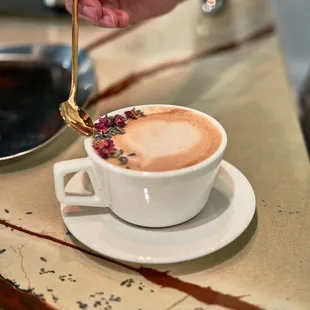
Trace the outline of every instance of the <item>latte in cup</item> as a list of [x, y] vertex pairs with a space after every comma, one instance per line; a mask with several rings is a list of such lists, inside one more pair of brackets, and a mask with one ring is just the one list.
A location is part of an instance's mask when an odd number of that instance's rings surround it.
[[[84, 146], [88, 157], [55, 163], [54, 168], [55, 191], [58, 200], [64, 204], [108, 209], [114, 214], [125, 221], [140, 226], [158, 228], [176, 225], [187, 221], [197, 215], [205, 206], [208, 200], [227, 145], [227, 135], [222, 125], [210, 116], [201, 112], [186, 107], [169, 105], [144, 105], [144, 106], [121, 109], [99, 117], [94, 124], [95, 130], [95, 135], [84, 140]], [[84, 196], [71, 194], [67, 195], [65, 191], [64, 176], [77, 171], [87, 172], [94, 194]]]
[[94, 137], [93, 146], [99, 156], [114, 165], [133, 170], [149, 172], [160, 172], [177, 170], [195, 165], [211, 157], [220, 147], [222, 140], [221, 132], [212, 121], [203, 114], [197, 113], [192, 110], [168, 106], [151, 106], [143, 109], [143, 111], [136, 109], [125, 111], [124, 114], [109, 115], [101, 116], [95, 123], [95, 127], [96, 133]]

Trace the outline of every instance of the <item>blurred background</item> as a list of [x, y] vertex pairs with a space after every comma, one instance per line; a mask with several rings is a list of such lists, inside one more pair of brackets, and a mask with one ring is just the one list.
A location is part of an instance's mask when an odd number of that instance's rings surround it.
[[[302, 91], [310, 62], [310, 35], [308, 21], [309, 23], [310, 1], [306, 0], [291, 1], [289, 0], [269, 0], [275, 19], [279, 34], [280, 40], [283, 50], [294, 89], [298, 94]], [[5, 14], [17, 14], [37, 16], [58, 16], [67, 15], [64, 6], [64, 0], [0, 0], [0, 13]], [[224, 9], [229, 3], [238, 2], [238, 0], [217, 0], [218, 8]], [[204, 5], [204, 0], [193, 0], [202, 2], [202, 10], [207, 14], [209, 14]], [[222, 10], [214, 10], [219, 14]], [[257, 0], [258, 3], [263, 1]]]

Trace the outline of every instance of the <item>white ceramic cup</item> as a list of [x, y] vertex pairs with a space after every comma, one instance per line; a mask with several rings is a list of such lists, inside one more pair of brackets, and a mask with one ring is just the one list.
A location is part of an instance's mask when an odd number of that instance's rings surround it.
[[[130, 170], [113, 165], [98, 156], [92, 146], [92, 138], [85, 139], [85, 147], [88, 157], [60, 162], [54, 165], [54, 178], [56, 195], [59, 202], [68, 205], [75, 205], [89, 207], [109, 208], [115, 214], [122, 219], [133, 224], [146, 227], [164, 227], [176, 225], [189, 220], [198, 214], [204, 207], [208, 199], [227, 144], [227, 136], [225, 130], [218, 121], [204, 113], [184, 107], [166, 105], [169, 107], [176, 107], [183, 109], [190, 110], [212, 122], [221, 133], [222, 141], [218, 149], [212, 156], [197, 164], [183, 169], [163, 172], [145, 172]], [[95, 194], [91, 196], [85, 196], [65, 195], [64, 175], [79, 171], [86, 171], [91, 181]], [[120, 114], [133, 108], [129, 107], [108, 114]], [[150, 106], [138, 106], [137, 109], [143, 110]]]

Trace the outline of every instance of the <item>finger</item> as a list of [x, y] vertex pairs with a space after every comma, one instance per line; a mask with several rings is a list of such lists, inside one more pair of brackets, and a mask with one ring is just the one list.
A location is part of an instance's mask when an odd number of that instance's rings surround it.
[[[92, 24], [99, 25], [99, 21], [102, 17], [102, 10], [101, 3], [97, 0], [80, 0], [78, 5], [79, 17], [82, 19], [92, 23]], [[72, 14], [72, 0], [66, 0], [65, 5], [66, 5], [66, 9]]]
[[[112, 12], [116, 13], [116, 17], [115, 15], [113, 15], [116, 19], [116, 27], [121, 28], [126, 27], [129, 25], [129, 21], [130, 19], [128, 13], [122, 10], [118, 10], [119, 6], [118, 1], [112, 0], [99, 0], [103, 8], [103, 12], [104, 14], [112, 11]], [[110, 9], [111, 10], [106, 10], [106, 9]]]
[[128, 13], [124, 11], [120, 10], [116, 10], [116, 12], [118, 19], [118, 27], [123, 28], [128, 26], [130, 21], [130, 19]]
[[115, 9], [110, 9], [108, 8], [104, 7], [102, 8], [103, 16], [100, 21], [100, 24], [105, 27], [114, 28], [122, 28], [128, 26], [129, 22], [129, 17], [127, 13], [121, 10]]

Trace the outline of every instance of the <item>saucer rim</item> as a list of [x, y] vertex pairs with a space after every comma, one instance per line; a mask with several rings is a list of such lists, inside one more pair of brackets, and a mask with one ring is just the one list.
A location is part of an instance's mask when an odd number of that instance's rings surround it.
[[[247, 229], [254, 217], [256, 209], [256, 199], [254, 190], [250, 182], [240, 170], [228, 162], [222, 159], [221, 167], [229, 169], [229, 174], [238, 174], [243, 180], [247, 186], [247, 196], [250, 196], [251, 205], [247, 213], [248, 213], [247, 217], [243, 220], [242, 225], [239, 225], [238, 229], [235, 229], [235, 233], [228, 236], [226, 235], [221, 241], [216, 243], [216, 246], [211, 247], [206, 250], [202, 247], [201, 250], [192, 252], [187, 255], [183, 255], [178, 257], [172, 257], [168, 260], [166, 256], [162, 258], [158, 257], [151, 259], [151, 257], [145, 257], [140, 258], [133, 254], [120, 255], [117, 251], [115, 255], [108, 251], [104, 252], [94, 248], [93, 246], [77, 237], [76, 236], [67, 223], [69, 218], [64, 216], [62, 210], [67, 205], [60, 204], [61, 217], [66, 227], [75, 238], [84, 245], [93, 251], [102, 255], [109, 258], [120, 261], [132, 263], [145, 264], [167, 264], [184, 262], [200, 258], [211, 254], [229, 245], [241, 235]], [[78, 177], [76, 176], [82, 172], [77, 172], [71, 179], [65, 187], [69, 186], [73, 179]], [[133, 227], [139, 230], [142, 227], [135, 226]], [[184, 223], [177, 225], [180, 226], [186, 223]]]

